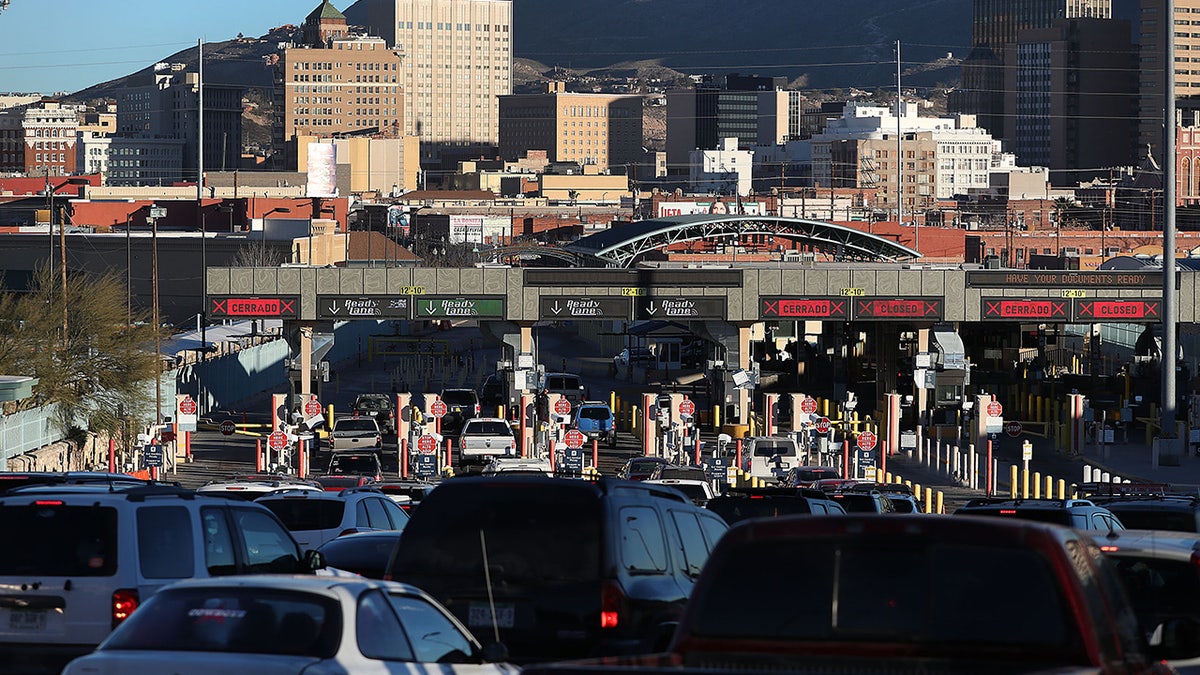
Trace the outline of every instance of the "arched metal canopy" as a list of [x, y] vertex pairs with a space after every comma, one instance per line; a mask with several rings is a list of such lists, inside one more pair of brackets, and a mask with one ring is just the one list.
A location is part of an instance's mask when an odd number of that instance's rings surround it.
[[849, 227], [821, 221], [767, 216], [708, 214], [694, 214], [616, 224], [606, 230], [582, 238], [565, 246], [566, 250], [588, 256], [609, 267], [628, 268], [648, 252], [684, 242], [706, 239], [718, 239], [753, 234], [764, 234], [800, 242], [839, 261], [895, 261], [920, 258], [921, 254], [892, 240]]

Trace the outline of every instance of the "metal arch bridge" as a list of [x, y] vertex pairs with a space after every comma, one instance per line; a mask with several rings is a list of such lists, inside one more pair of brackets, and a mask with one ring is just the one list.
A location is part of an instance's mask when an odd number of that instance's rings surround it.
[[503, 263], [526, 259], [544, 257], [554, 258], [568, 263], [573, 267], [587, 267], [588, 257], [584, 254], [553, 245], [527, 244], [514, 244], [516, 245], [503, 246], [479, 251], [480, 259], [489, 263]]
[[921, 254], [892, 240], [849, 227], [821, 221], [767, 216], [693, 214], [616, 224], [606, 230], [582, 238], [563, 247], [567, 251], [608, 267], [627, 268], [646, 253], [680, 243], [699, 240], [727, 238], [750, 234], [764, 234], [800, 242], [839, 261], [894, 261], [920, 258]]

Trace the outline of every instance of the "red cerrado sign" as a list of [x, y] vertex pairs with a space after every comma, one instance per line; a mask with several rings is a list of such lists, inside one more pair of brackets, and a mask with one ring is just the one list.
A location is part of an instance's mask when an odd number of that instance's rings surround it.
[[1069, 320], [1068, 311], [1069, 301], [1052, 299], [1004, 299], [982, 298], [982, 305], [981, 318], [986, 319], [1015, 320], [1034, 319], [1055, 320]]
[[819, 319], [848, 319], [849, 303], [847, 299], [841, 298], [806, 298], [784, 297], [765, 297], [760, 299], [760, 317], [765, 318], [796, 318]]
[[286, 319], [299, 317], [299, 298], [294, 296], [264, 297], [239, 297], [235, 296], [221, 297], [213, 297], [208, 298], [209, 306], [209, 316], [215, 318], [277, 318]]

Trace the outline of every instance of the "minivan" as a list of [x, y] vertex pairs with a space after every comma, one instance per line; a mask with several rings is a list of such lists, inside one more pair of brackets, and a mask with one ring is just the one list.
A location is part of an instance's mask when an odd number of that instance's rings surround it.
[[441, 483], [412, 515], [387, 578], [414, 584], [430, 593], [476, 633], [490, 635], [496, 630], [514, 662], [650, 652], [666, 636], [679, 616], [708, 554], [728, 526], [718, 516], [696, 506], [681, 493], [665, 486], [603, 478], [593, 482], [540, 475], [494, 476], [459, 478]]
[[766, 437], [751, 437], [746, 439], [743, 455], [743, 468], [750, 476], [769, 481], [784, 482], [790, 470], [801, 465], [803, 461], [798, 443], [793, 438], [786, 436], [770, 436]]
[[585, 387], [580, 376], [568, 373], [546, 373], [542, 383], [542, 390], [548, 395], [559, 394], [571, 401], [573, 411], [585, 400]]

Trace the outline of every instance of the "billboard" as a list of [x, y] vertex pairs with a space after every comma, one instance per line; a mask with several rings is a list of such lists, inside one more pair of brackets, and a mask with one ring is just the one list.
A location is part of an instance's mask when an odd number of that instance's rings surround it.
[[448, 242], [454, 244], [484, 244], [484, 215], [449, 215], [449, 223]]
[[331, 198], [337, 196], [336, 179], [336, 145], [329, 143], [318, 143], [314, 142], [308, 144], [308, 167], [307, 198]]
[[704, 214], [711, 214], [718, 215], [731, 214], [752, 215], [757, 216], [766, 215], [761, 202], [740, 202], [735, 198], [725, 197], [715, 200], [659, 202], [657, 217], [661, 218], [681, 215]]

